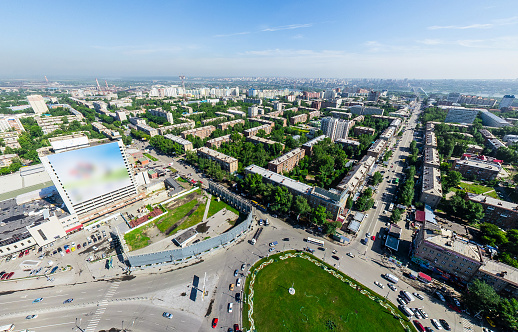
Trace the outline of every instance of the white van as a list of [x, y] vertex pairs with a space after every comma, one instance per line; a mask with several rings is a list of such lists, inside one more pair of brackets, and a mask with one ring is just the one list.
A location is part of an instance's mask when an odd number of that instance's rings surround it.
[[412, 311], [406, 306], [402, 305], [399, 305], [399, 309], [408, 317], [410, 317], [414, 315]]
[[397, 284], [399, 280], [395, 275], [387, 273], [388, 274], [383, 275], [385, 279], [388, 279], [386, 280], [393, 282], [391, 283]]

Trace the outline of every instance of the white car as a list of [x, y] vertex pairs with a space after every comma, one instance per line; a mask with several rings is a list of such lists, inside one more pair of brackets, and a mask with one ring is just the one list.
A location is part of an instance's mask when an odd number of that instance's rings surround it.
[[232, 313], [233, 303], [229, 303], [228, 306], [228, 312], [231, 313]]
[[241, 280], [239, 277], [236, 282], [236, 286], [239, 287], [241, 286]]
[[355, 254], [350, 253], [349, 251], [346, 255], [352, 258], [356, 257], [353, 255]]
[[442, 330], [443, 328], [442, 326], [437, 319], [431, 319], [431, 324], [432, 322], [433, 326], [439, 330]]
[[397, 288], [392, 284], [388, 283], [388, 286], [392, 291], [397, 292]]
[[413, 293], [414, 296], [419, 299], [422, 300], [424, 299], [423, 296], [418, 293]]
[[377, 281], [375, 281], [374, 284], [383, 289], [384, 287], [384, 285]]
[[421, 315], [422, 316], [425, 318], [428, 318], [428, 314], [421, 308], [418, 308], [419, 312]]

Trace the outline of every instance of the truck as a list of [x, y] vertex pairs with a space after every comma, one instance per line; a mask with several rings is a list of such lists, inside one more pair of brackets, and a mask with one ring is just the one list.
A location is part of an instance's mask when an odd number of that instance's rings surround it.
[[15, 325], [13, 324], [6, 324], [8, 325], [0, 326], [0, 332], [9, 332], [14, 331]]
[[262, 226], [260, 229], [259, 227], [250, 242], [253, 246], [256, 243], [263, 229]]
[[401, 291], [402, 295], [410, 302], [415, 301], [415, 299], [412, 294], [411, 294], [407, 291]]
[[402, 305], [399, 305], [399, 307], [400, 311], [404, 313], [407, 317], [409, 317], [413, 316], [413, 312], [406, 306]]
[[397, 284], [399, 280], [395, 275], [387, 273], [388, 274], [383, 275], [384, 278], [391, 282], [395, 284]]

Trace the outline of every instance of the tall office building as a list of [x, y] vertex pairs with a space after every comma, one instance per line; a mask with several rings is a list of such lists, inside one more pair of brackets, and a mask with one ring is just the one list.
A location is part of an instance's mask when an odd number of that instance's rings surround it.
[[326, 136], [330, 138], [333, 142], [338, 139], [344, 139], [348, 137], [348, 133], [350, 128], [350, 123], [349, 121], [332, 117], [325, 117], [321, 122], [321, 129]]
[[500, 109], [511, 107], [513, 103], [515, 100], [515, 96], [513, 95], [505, 95], [501, 101], [500, 104]]
[[[40, 158], [70, 214], [76, 213], [82, 222], [90, 220], [138, 200], [137, 185], [131, 170], [122, 141], [120, 140], [116, 142], [91, 146], [58, 153], [51, 153], [47, 150], [40, 152]], [[69, 145], [61, 141], [61, 145]]]
[[37, 116], [38, 115], [48, 113], [48, 109], [46, 104], [42, 96], [40, 95], [31, 95], [27, 97], [27, 99], [31, 107]]

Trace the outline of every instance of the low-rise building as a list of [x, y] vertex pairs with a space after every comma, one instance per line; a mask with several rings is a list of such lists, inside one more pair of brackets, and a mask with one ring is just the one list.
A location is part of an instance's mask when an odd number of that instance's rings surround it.
[[367, 127], [357, 126], [353, 128], [354, 135], [356, 136], [365, 135], [374, 135], [375, 133], [375, 129]]
[[18, 144], [19, 134], [17, 131], [11, 131], [9, 132], [0, 132], [0, 139], [2, 139], [5, 145], [5, 147], [9, 147], [13, 149], [16, 149], [21, 147], [19, 143]]
[[224, 116], [229, 118], [233, 118], [236, 116], [234, 115], [229, 113], [221, 112], [215, 112], [216, 115]]
[[248, 107], [248, 117], [252, 117], [251, 118], [259, 116], [259, 110], [260, 110], [258, 106], [250, 106], [252, 107]]
[[137, 129], [152, 137], [158, 135], [159, 133], [157, 128], [154, 128], [146, 124], [139, 124], [135, 126], [137, 127]]
[[493, 139], [489, 139], [487, 142], [488, 147], [493, 150], [497, 150], [500, 148], [506, 147], [504, 143], [502, 143], [499, 139], [495, 138], [491, 138]]
[[191, 135], [199, 137], [202, 139], [206, 139], [205, 138], [210, 136], [216, 129], [214, 126], [211, 125], [192, 129], [188, 130], [182, 132], [181, 135], [183, 138], [187, 138], [187, 136]]
[[231, 136], [230, 134], [228, 135], [222, 136], [212, 139], [211, 139], [206, 142], [206, 146], [210, 148], [219, 148], [223, 143], [230, 142], [231, 140]]
[[111, 130], [105, 127], [102, 123], [98, 122], [92, 122], [91, 124], [94, 130], [105, 135], [107, 137], [113, 140], [113, 139], [117, 139], [121, 138], [121, 136], [119, 132], [114, 130]]
[[375, 107], [369, 107], [357, 105], [349, 107], [349, 111], [353, 114], [360, 115], [383, 115], [383, 109]]
[[480, 146], [472, 144], [468, 144], [467, 147], [466, 153], [473, 154], [478, 154], [482, 153], [484, 148]]
[[208, 159], [216, 162], [220, 164], [221, 168], [231, 173], [235, 173], [238, 168], [238, 161], [237, 159], [224, 154], [206, 147], [201, 147], [197, 149], [197, 153], [199, 157]]
[[436, 136], [434, 132], [427, 132], [425, 138], [425, 147], [436, 148], [437, 148], [437, 140]]
[[504, 296], [518, 298], [518, 269], [503, 263], [493, 260], [485, 259], [483, 264], [476, 273], [474, 277], [475, 278], [483, 280], [494, 288], [496, 292]]
[[291, 117], [290, 119], [290, 123], [293, 125], [297, 124], [298, 123], [303, 123], [307, 121], [308, 119], [308, 114], [304, 113], [302, 114], [296, 115]]
[[305, 155], [312, 156], [313, 146], [319, 142], [323, 141], [327, 136], [326, 135], [323, 135], [316, 137], [302, 145], [302, 147], [305, 151]]
[[367, 151], [367, 155], [375, 157], [377, 159], [386, 147], [387, 143], [387, 141], [380, 139], [378, 139], [371, 145]]
[[437, 149], [429, 147], [425, 147], [424, 152], [424, 165], [429, 167], [440, 168], [440, 158]]
[[185, 152], [193, 150], [193, 143], [179, 136], [177, 136], [170, 134], [165, 134], [164, 137], [182, 146]]
[[327, 190], [320, 188], [310, 186], [290, 178], [255, 165], [251, 165], [245, 168], [245, 174], [258, 174], [262, 176], [264, 182], [281, 186], [287, 189], [292, 195], [296, 196], [301, 195], [306, 198], [311, 207], [324, 206], [328, 212], [329, 211], [333, 220], [337, 220], [342, 213], [348, 196], [346, 193], [341, 193], [335, 190]]
[[290, 172], [299, 162], [305, 155], [305, 149], [297, 148], [273, 160], [268, 163], [268, 169], [273, 172], [281, 174], [285, 172]]
[[482, 204], [485, 214], [482, 221], [494, 224], [504, 229], [513, 229], [518, 228], [518, 204], [513, 203], [483, 195], [468, 193], [466, 198], [474, 202]]
[[54, 116], [34, 117], [38, 125], [42, 130], [45, 135], [53, 132], [58, 129], [61, 129], [61, 125], [62, 125], [64, 120], [70, 124], [74, 121], [78, 121], [81, 125], [85, 125], [84, 118], [82, 115], [66, 115], [62, 116]]
[[441, 176], [440, 171], [438, 168], [427, 166], [423, 167], [422, 189], [420, 201], [428, 205], [434, 209], [438, 204], [442, 198], [442, 193]]
[[222, 130], [225, 130], [230, 127], [234, 127], [237, 124], [243, 124], [246, 122], [242, 119], [238, 119], [234, 120], [218, 124], [218, 128]]
[[162, 135], [166, 134], [166, 133], [174, 130], [187, 128], [188, 129], [193, 129], [195, 126], [195, 122], [193, 121], [188, 121], [190, 122], [186, 122], [168, 126], [165, 126], [158, 128], [160, 134]]
[[388, 127], [388, 128], [383, 131], [379, 138], [386, 141], [389, 141], [394, 135], [396, 133], [397, 127], [391, 126]]
[[244, 117], [246, 116], [246, 113], [245, 112], [234, 109], [228, 109], [227, 112], [228, 113], [235, 115], [235, 116]]
[[284, 127], [288, 126], [287, 125], [287, 119], [282, 117], [274, 116], [272, 116], [268, 114], [269, 115], [265, 115], [261, 118], [274, 122], [275, 124], [276, 122], [281, 124]]
[[314, 118], [318, 117], [322, 114], [321, 113], [319, 110], [313, 110], [315, 111], [310, 111], [308, 114], [308, 120], [310, 120]]
[[372, 156], [366, 156], [352, 168], [337, 186], [336, 189], [342, 191], [346, 191], [351, 195], [357, 192], [359, 187], [365, 180], [367, 176], [372, 169], [375, 164], [376, 158]]
[[276, 144], [280, 144], [284, 150], [285, 145], [281, 143], [268, 139], [257, 136], [249, 136], [251, 137], [247, 137], [246, 140], [255, 144], [263, 144], [267, 146]]
[[205, 124], [209, 123], [222, 120], [226, 119], [226, 117], [222, 116], [218, 117], [208, 119], [202, 120], [201, 121], [202, 125], [207, 125]]
[[265, 119], [257, 118], [252, 118], [254, 119], [249, 119], [250, 122], [254, 122], [266, 125], [268, 125], [273, 129], [275, 127], [275, 123], [271, 121]]
[[461, 173], [464, 177], [468, 179], [472, 178], [483, 181], [487, 181], [496, 179], [502, 168], [500, 164], [498, 163], [472, 159], [468, 160], [464, 159], [455, 159], [453, 166], [453, 169]]
[[272, 129], [272, 126], [267, 124], [251, 128], [244, 131], [244, 133], [245, 137], [256, 136], [260, 130], [264, 130], [266, 134], [270, 134]]
[[430, 222], [425, 221], [423, 225], [414, 239], [411, 257], [413, 262], [424, 268], [438, 273], [445, 279], [464, 285], [473, 278], [483, 263], [483, 259], [481, 251], [477, 245], [470, 243], [468, 239], [463, 238], [457, 235], [453, 231], [442, 228], [438, 225]]
[[161, 117], [165, 118], [170, 124], [173, 124], [174, 123], [172, 113], [169, 112], [164, 110], [160, 107], [159, 108], [153, 109], [148, 109], [147, 112], [154, 116]]
[[330, 112], [330, 115], [333, 117], [343, 119], [349, 119], [353, 116], [351, 115], [353, 114], [345, 112], [345, 109], [344, 109], [341, 111], [334, 110]]
[[358, 147], [360, 146], [360, 142], [356, 140], [350, 139], [338, 139], [334, 142], [340, 144], [343, 146], [349, 146]]
[[3, 154], [5, 155], [0, 155], [0, 168], [4, 167], [8, 167], [12, 164], [12, 160], [17, 157], [17, 154]]

